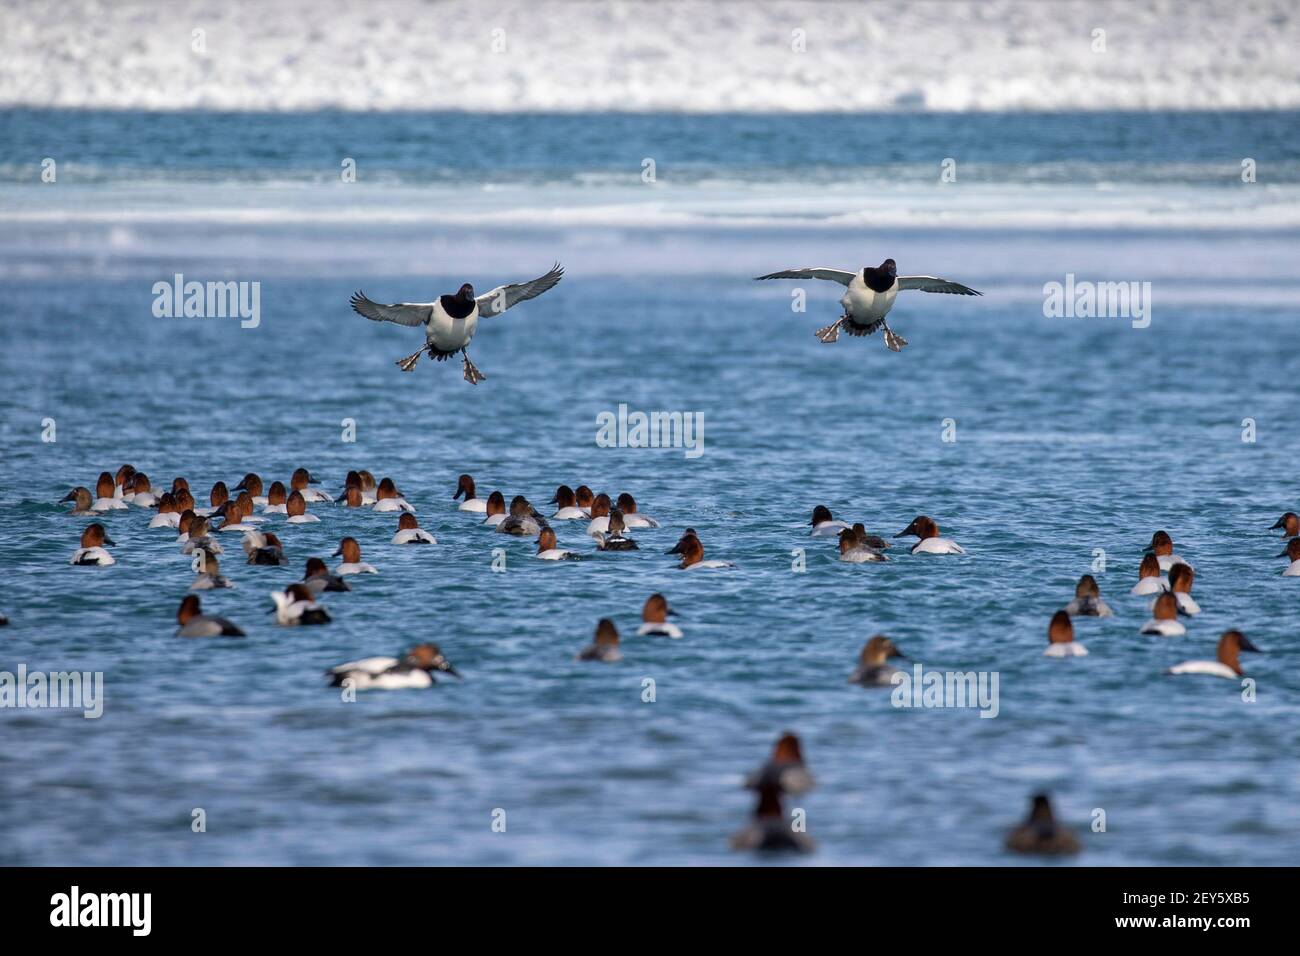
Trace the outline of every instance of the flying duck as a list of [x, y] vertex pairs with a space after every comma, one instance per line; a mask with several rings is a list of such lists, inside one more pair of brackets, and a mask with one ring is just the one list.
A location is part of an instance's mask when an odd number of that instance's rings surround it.
[[866, 336], [883, 327], [884, 342], [890, 350], [897, 352], [909, 343], [890, 328], [886, 320], [899, 291], [909, 290], [962, 295], [982, 295], [982, 293], [956, 282], [932, 276], [898, 276], [895, 259], [884, 260], [879, 267], [866, 267], [856, 273], [823, 267], [786, 270], [756, 277], [757, 280], [782, 279], [820, 279], [838, 282], [848, 290], [839, 302], [845, 312], [839, 320], [815, 333], [819, 340], [828, 344], [837, 341], [841, 329], [854, 336]]
[[518, 303], [535, 297], [552, 288], [563, 276], [563, 268], [557, 263], [548, 273], [531, 281], [500, 286], [476, 298], [472, 284], [464, 283], [454, 295], [445, 294], [428, 303], [398, 303], [386, 305], [375, 303], [358, 290], [350, 299], [353, 311], [373, 321], [385, 321], [408, 326], [424, 326], [427, 341], [421, 349], [395, 363], [404, 371], [412, 371], [424, 352], [441, 362], [458, 353], [463, 355], [464, 379], [474, 385], [486, 378], [472, 363], [466, 350], [475, 333], [479, 319], [500, 314]]

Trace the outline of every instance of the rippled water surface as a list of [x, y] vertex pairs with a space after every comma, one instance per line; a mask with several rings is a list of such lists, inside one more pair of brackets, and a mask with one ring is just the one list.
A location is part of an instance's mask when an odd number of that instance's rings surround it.
[[[1085, 156], [1090, 171], [1044, 193], [1060, 209], [1106, 201], [1105, 173], [1129, 162], [1192, 162], [1177, 195], [1225, 209], [1217, 228], [1182, 229], [1136, 221], [1090, 226], [871, 225], [825, 218], [785, 226], [758, 179], [801, 180], [794, 149], [773, 174], [761, 150], [729, 157], [727, 143], [779, 142], [783, 120], [749, 117], [700, 126], [690, 147], [760, 208], [761, 225], [698, 218], [642, 225], [635, 207], [586, 225], [507, 157], [461, 170], [462, 190], [405, 146], [394, 120], [376, 127], [358, 159], [396, 172], [340, 218], [311, 219], [326, 184], [277, 195], [288, 215], [252, 221], [265, 185], [239, 186], [280, 166], [296, 173], [327, 119], [276, 117], [251, 148], [211, 120], [206, 155], [177, 161], [144, 135], [118, 170], [98, 123], [154, 132], [182, 119], [5, 115], [24, 151], [3, 157], [11, 171], [73, 143], [73, 169], [51, 186], [14, 174], [3, 188], [0, 512], [0, 669], [104, 671], [107, 701], [98, 721], [68, 711], [0, 710], [0, 860], [9, 863], [713, 864], [747, 862], [726, 847], [751, 807], [740, 783], [785, 728], [799, 732], [818, 787], [801, 799], [820, 864], [1008, 864], [1000, 839], [1035, 789], [1047, 789], [1085, 841], [1084, 865], [1294, 863], [1300, 819], [1296, 590], [1269, 524], [1296, 506], [1297, 240], [1245, 192], [1236, 220], [1228, 187], [1199, 181], [1248, 139], [1295, 166], [1296, 124], [1240, 120], [1218, 157], [1200, 134], [1224, 119], [1160, 117], [1163, 148], [1127, 149], [1129, 120]], [[177, 640], [173, 614], [193, 575], [168, 530], [150, 530], [140, 509], [105, 516], [118, 564], [101, 570], [69, 567], [81, 525], [56, 500], [126, 461], [163, 484], [183, 474], [198, 496], [253, 469], [269, 482], [305, 465], [335, 492], [353, 467], [393, 476], [439, 543], [426, 549], [390, 546], [395, 517], [317, 504], [320, 524], [281, 527], [289, 568], [245, 567], [229, 540], [223, 569], [238, 585], [202, 601], [248, 630], [246, 641]], [[538, 563], [532, 542], [486, 532], [450, 500], [459, 473], [543, 505], [560, 483], [631, 494], [664, 528], [637, 532], [638, 553], [597, 554], [579, 523], [558, 523], [561, 544], [585, 552], [581, 563]], [[470, 352], [488, 381], [471, 388], [455, 363], [393, 367], [420, 339], [411, 329], [363, 322], [346, 305], [356, 287], [383, 301], [426, 298], [469, 280], [481, 289], [539, 274], [560, 258], [570, 273], [553, 292], [482, 324]], [[850, 268], [887, 257], [982, 288], [983, 299], [907, 294], [890, 318], [912, 344], [896, 356], [875, 337], [820, 345], [811, 331], [836, 317], [837, 285], [748, 281], [764, 271], [814, 263]], [[999, 712], [892, 708], [889, 694], [845, 684], [865, 638], [880, 631], [926, 668], [999, 673]], [[1195, 566], [1202, 613], [1177, 640], [1138, 636], [1147, 604], [1128, 595], [1144, 545], [1160, 527]], [[901, 541], [886, 565], [841, 565], [831, 541], [808, 539], [808, 514], [817, 503], [886, 535], [926, 512], [968, 550], [964, 557], [911, 556]], [[322, 685], [326, 666], [434, 640], [465, 676], [424, 691], [363, 694], [352, 704]], [[329, 627], [275, 627], [268, 594], [352, 534], [380, 572], [329, 598]], [[1153, 282], [1153, 321], [1044, 319], [1041, 286], [1066, 275]], [[175, 274], [261, 282], [261, 321], [154, 318], [152, 285]], [[703, 414], [705, 452], [596, 447], [596, 416], [619, 407]], [[627, 133], [618, 117], [531, 126], [548, 169], [614, 169], [608, 143]], [[1116, 616], [1075, 622], [1088, 658], [1045, 660], [1046, 622], [1104, 551], [1101, 587]], [[1162, 676], [1173, 662], [1208, 656], [1225, 628], [1238, 626], [1268, 653], [1243, 658], [1258, 695], [1248, 704], [1235, 681]], [[464, 219], [500, 176], [553, 222]], [[683, 641], [634, 638], [642, 600], [658, 589], [680, 610]], [[1072, 160], [1058, 125], [1034, 116], [1011, 119], [1038, 164]], [[689, 525], [731, 570], [682, 573], [664, 553]], [[572, 660], [603, 615], [625, 635], [624, 662], [606, 667]], [[807, 168], [830, 180], [851, 161], [809, 134]], [[1039, 196], [1014, 177], [997, 184], [1031, 220]], [[845, 212], [892, 205], [877, 192], [848, 189]], [[898, 144], [876, 162], [923, 162]], [[96, 174], [77, 181], [76, 149], [88, 155]], [[808, 313], [791, 313], [791, 291], [807, 287]], [[634, 182], [646, 149], [638, 142], [626, 155]], [[1106, 810], [1106, 833], [1088, 832], [1096, 807]], [[192, 810], [202, 807], [208, 832], [191, 833]], [[393, 196], [426, 200], [413, 218]], [[505, 549], [505, 573], [492, 573], [493, 548]], [[924, 126], [943, 158], [942, 126]], [[673, 212], [673, 195], [643, 210]]]

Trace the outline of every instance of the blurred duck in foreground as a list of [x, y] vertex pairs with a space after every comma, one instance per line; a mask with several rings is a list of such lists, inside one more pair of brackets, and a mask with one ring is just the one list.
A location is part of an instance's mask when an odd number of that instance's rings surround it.
[[598, 622], [595, 632], [593, 642], [585, 647], [577, 654], [576, 659], [582, 661], [616, 662], [622, 660], [622, 656], [619, 644], [619, 635], [616, 628], [611, 620], [604, 618]]
[[1055, 613], [1049, 624], [1048, 632], [1049, 642], [1048, 646], [1044, 652], [1044, 656], [1058, 658], [1082, 656], [1086, 656], [1088, 652], [1084, 646], [1076, 642], [1074, 638], [1074, 630], [1070, 616], [1064, 609]]
[[1239, 657], [1241, 651], [1263, 653], [1238, 630], [1229, 630], [1221, 636], [1216, 649], [1216, 660], [1191, 660], [1182, 662], [1169, 669], [1168, 673], [1172, 675], [1205, 675], [1233, 679], [1243, 676], [1244, 672], [1241, 667]]
[[738, 850], [811, 852], [816, 846], [803, 830], [801, 817], [787, 817], [782, 805], [782, 794], [801, 794], [811, 789], [814, 782], [804, 764], [799, 739], [793, 733], [786, 733], [777, 741], [770, 759], [746, 779], [746, 788], [757, 792], [758, 797], [750, 823], [731, 837], [731, 847]]
[[889, 638], [882, 635], [875, 635], [868, 640], [860, 653], [859, 665], [849, 677], [849, 683], [865, 686], [892, 686], [894, 675], [902, 672], [888, 663], [889, 658], [907, 659], [904, 655]]
[[1032, 799], [1030, 812], [1025, 821], [1011, 830], [1005, 840], [1006, 848], [1014, 852], [1029, 854], [1058, 855], [1067, 855], [1079, 852], [1080, 844], [1075, 834], [1055, 820], [1049, 798], [1044, 794], [1037, 794]]

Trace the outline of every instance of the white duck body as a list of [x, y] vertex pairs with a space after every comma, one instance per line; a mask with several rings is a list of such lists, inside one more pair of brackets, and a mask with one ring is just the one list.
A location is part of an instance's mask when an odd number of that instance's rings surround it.
[[1074, 641], [1049, 644], [1044, 652], [1044, 656], [1055, 658], [1078, 657], [1087, 656], [1088, 652], [1084, 646]]
[[856, 325], [869, 326], [885, 318], [893, 307], [899, 291], [899, 285], [896, 278], [891, 286], [883, 292], [875, 292], [865, 282], [863, 273], [860, 269], [850, 281], [846, 292], [840, 301], [845, 313]]
[[1202, 660], [1191, 660], [1175, 665], [1169, 669], [1169, 673], [1175, 675], [1189, 674], [1214, 676], [1231, 679], [1236, 679], [1239, 675], [1228, 666], [1218, 661]]

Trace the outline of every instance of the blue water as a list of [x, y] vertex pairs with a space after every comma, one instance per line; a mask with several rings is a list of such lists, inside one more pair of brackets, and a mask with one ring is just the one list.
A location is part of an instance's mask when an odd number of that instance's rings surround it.
[[[1046, 788], [1085, 843], [1080, 865], [1292, 864], [1300, 835], [1296, 579], [1282, 578], [1275, 518], [1296, 509], [1297, 233], [1264, 217], [1255, 193], [1223, 228], [1181, 229], [1138, 221], [1094, 227], [799, 224], [690, 221], [641, 225], [635, 205], [620, 222], [446, 223], [438, 215], [472, 208], [501, 181], [533, 207], [563, 206], [555, 187], [613, 195], [624, 187], [577, 173], [639, 169], [642, 155], [678, 156], [698, 166], [697, 192], [743, 193], [765, 214], [776, 207], [765, 182], [887, 182], [897, 162], [914, 171], [953, 152], [948, 134], [1010, 177], [988, 178], [1031, 213], [1041, 196], [1066, 206], [1155, 165], [1188, 202], [1231, 204], [1236, 158], [1256, 152], [1294, 171], [1300, 127], [1290, 114], [902, 118], [897, 137], [862, 159], [870, 118], [156, 116], [1, 112], [4, 321], [0, 323], [0, 542], [1, 670], [103, 670], [107, 703], [98, 721], [70, 711], [0, 710], [0, 862], [24, 864], [751, 864], [726, 846], [751, 809], [741, 781], [786, 728], [800, 734], [817, 789], [798, 799], [819, 848], [806, 864], [1016, 864], [1000, 846], [1033, 791]], [[336, 490], [353, 467], [394, 477], [439, 545], [419, 550], [389, 546], [395, 517], [315, 505], [320, 524], [282, 527], [290, 568], [244, 567], [225, 541], [232, 591], [204, 593], [204, 607], [244, 626], [246, 641], [179, 641], [173, 614], [193, 575], [168, 530], [149, 530], [142, 510], [107, 514], [117, 566], [69, 568], [80, 526], [56, 500], [126, 461], [163, 484], [183, 474], [197, 495], [255, 469], [269, 482], [305, 465]], [[560, 483], [631, 494], [664, 528], [634, 532], [642, 551], [597, 555], [579, 523], [556, 523], [562, 545], [586, 552], [580, 564], [537, 563], [532, 542], [486, 532], [450, 500], [459, 473], [542, 505]], [[482, 326], [470, 353], [489, 379], [471, 388], [453, 361], [402, 374], [391, 364], [419, 344], [411, 330], [361, 321], [345, 305], [354, 288], [388, 301], [532, 277], [560, 258], [570, 271], [556, 290]], [[751, 283], [752, 274], [814, 262], [849, 267], [886, 257], [982, 288], [982, 300], [917, 295], [901, 301], [890, 320], [912, 345], [893, 355], [875, 338], [818, 344], [811, 331], [834, 320], [839, 287], [807, 283], [808, 313], [790, 313], [792, 283]], [[845, 684], [865, 638], [880, 631], [929, 669], [999, 672], [1000, 712], [893, 708], [888, 694]], [[1194, 566], [1201, 613], [1178, 640], [1138, 636], [1147, 603], [1128, 595], [1144, 545], [1159, 527]], [[924, 512], [967, 549], [965, 557], [911, 556], [901, 541], [888, 565], [841, 565], [830, 540], [809, 540], [807, 518], [817, 503], [890, 535]], [[276, 628], [267, 595], [352, 534], [381, 572], [326, 600], [335, 622], [323, 628]], [[326, 666], [434, 640], [465, 676], [425, 691], [362, 694], [350, 704], [322, 685]], [[1041, 285], [1066, 274], [1154, 282], [1153, 321], [1045, 319]], [[154, 318], [152, 284], [174, 274], [261, 281], [262, 322]], [[702, 413], [705, 453], [595, 446], [596, 416], [619, 407]], [[1100, 585], [1116, 617], [1075, 621], [1088, 658], [1045, 660], [1046, 624], [1100, 549], [1106, 554]], [[1209, 656], [1226, 628], [1238, 627], [1268, 653], [1243, 657], [1258, 697], [1246, 704], [1235, 682], [1161, 675], [1177, 660]], [[333, 183], [284, 188], [342, 152], [392, 174], [355, 195], [347, 216], [311, 218]], [[634, 638], [643, 598], [659, 589], [680, 610], [683, 641]], [[732, 570], [681, 573], [664, 553], [688, 524]], [[623, 632], [625, 661], [606, 667], [572, 660], [603, 615]], [[39, 184], [36, 162], [65, 155], [58, 184]], [[468, 153], [446, 147], [446, 129], [480, 143]], [[282, 218], [248, 218], [271, 195]], [[1047, 185], [1032, 192], [1018, 176], [1031, 167]], [[1106, 810], [1106, 833], [1089, 831], [1094, 808]], [[506, 572], [491, 571], [493, 548], [506, 549]], [[356, 443], [342, 442], [342, 419], [356, 420]], [[1257, 441], [1242, 442], [1242, 419], [1257, 422]], [[200, 806], [208, 832], [190, 832]]]

